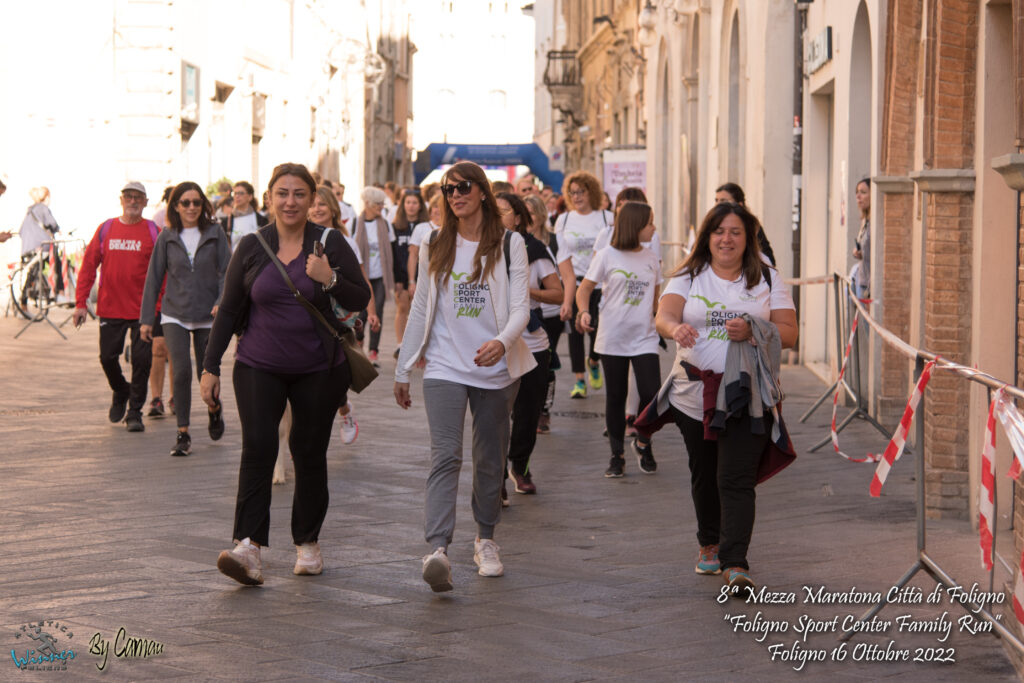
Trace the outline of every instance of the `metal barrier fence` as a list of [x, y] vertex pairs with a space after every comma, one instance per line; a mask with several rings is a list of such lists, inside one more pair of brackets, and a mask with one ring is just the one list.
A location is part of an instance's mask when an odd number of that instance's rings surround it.
[[[842, 370], [839, 378], [799, 420], [804, 421], [830, 396], [842, 391], [854, 401], [855, 407], [841, 425], [846, 426], [856, 417], [869, 418], [861, 386], [859, 356], [848, 347], [844, 355], [842, 343], [846, 331], [856, 326], [858, 319], [862, 319], [881, 340], [915, 363], [915, 382], [919, 384], [910, 402], [921, 400], [926, 389], [920, 381], [922, 374], [933, 370], [953, 372], [970, 381], [979, 383], [987, 388], [989, 404], [993, 405], [993, 392], [1001, 391], [1016, 399], [1024, 399], [1024, 390], [982, 371], [955, 363], [928, 351], [914, 347], [884, 327], [869, 314], [866, 304], [855, 296], [851, 281], [837, 273], [827, 277], [786, 280], [789, 285], [831, 284], [834, 288], [837, 347], [840, 358], [851, 356], [856, 360], [851, 382], [845, 381]], [[919, 454], [916, 458], [915, 489], [915, 511], [917, 531], [917, 559], [893, 587], [902, 589], [918, 572], [924, 571], [938, 584], [943, 586], [955, 601], [973, 616], [989, 623], [993, 632], [1023, 655], [1024, 643], [997, 618], [986, 605], [979, 605], [965, 598], [960, 591], [954, 593], [949, 590], [961, 587], [926, 550], [926, 491], [923, 411], [916, 413], [916, 444]], [[995, 551], [996, 525], [991, 523], [991, 547], [988, 559], [989, 593], [994, 591], [996, 559], [1012, 576], [1017, 572]], [[910, 404], [900, 427], [893, 436], [871, 417], [868, 421], [891, 440], [890, 447], [906, 435], [912, 410]], [[888, 603], [883, 599], [864, 614], [859, 621], [866, 622], [879, 613]], [[991, 490], [992, 520], [998, 503], [993, 484]], [[833, 419], [833, 436], [827, 437], [810, 450], [816, 450], [829, 441], [838, 430]], [[850, 335], [851, 344], [856, 350], [857, 336], [855, 329]], [[849, 640], [856, 631], [850, 630], [841, 637], [842, 641]], [[993, 429], [991, 416], [987, 428]]]

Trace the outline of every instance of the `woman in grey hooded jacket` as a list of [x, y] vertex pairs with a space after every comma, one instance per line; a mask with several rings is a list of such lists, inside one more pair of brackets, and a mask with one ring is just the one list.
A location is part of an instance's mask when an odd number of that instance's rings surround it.
[[[224, 279], [231, 253], [229, 240], [219, 224], [212, 219], [213, 208], [198, 184], [184, 181], [172, 190], [167, 209], [167, 221], [170, 227], [159, 234], [150, 262], [144, 290], [140, 318], [140, 336], [147, 341], [151, 337], [157, 299], [164, 286], [161, 307], [161, 322], [173, 369], [173, 380], [178, 431], [171, 455], [184, 456], [191, 454], [191, 438], [189, 432], [192, 365], [189, 356], [190, 336], [194, 350], [197, 372], [201, 370], [211, 327], [223, 291]], [[220, 405], [209, 416], [209, 432], [211, 439], [216, 440], [223, 436], [224, 426]]]

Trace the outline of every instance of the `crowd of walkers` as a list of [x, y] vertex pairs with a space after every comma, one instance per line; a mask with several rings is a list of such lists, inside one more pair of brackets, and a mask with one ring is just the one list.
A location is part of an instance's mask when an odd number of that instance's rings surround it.
[[[675, 423], [686, 445], [697, 524], [697, 574], [721, 575], [737, 596], [754, 589], [747, 558], [755, 517], [755, 486], [794, 458], [781, 413], [780, 355], [797, 341], [796, 311], [759, 221], [745, 205], [742, 188], [732, 182], [721, 186], [688, 251], [661, 246], [655, 213], [641, 188], [625, 188], [611, 201], [594, 174], [571, 172], [556, 192], [527, 175], [514, 183], [492, 182], [478, 165], [460, 161], [446, 170], [439, 182], [421, 187], [369, 186], [360, 190], [358, 211], [344, 201], [345, 185], [320, 178], [298, 163], [276, 166], [260, 206], [250, 182], [223, 183], [211, 198], [193, 181], [167, 188], [152, 221], [141, 217], [148, 200], [145, 185], [130, 181], [121, 190], [122, 214], [101, 224], [86, 248], [76, 292], [75, 325], [87, 320], [86, 300], [99, 268], [100, 362], [113, 394], [108, 419], [142, 432], [148, 388], [151, 394], [147, 419], [173, 413], [178, 427], [170, 455], [189, 456], [194, 450], [190, 428], [193, 358], [211, 440], [219, 440], [233, 421], [221, 406], [222, 360], [236, 338], [231, 380], [242, 443], [232, 548], [219, 554], [219, 571], [245, 585], [263, 583], [261, 551], [269, 542], [271, 492], [281, 426], [296, 473], [290, 530], [296, 547], [295, 575], [317, 575], [325, 568], [318, 540], [328, 509], [327, 452], [337, 415], [343, 444], [353, 443], [359, 432], [348, 390], [363, 390], [381, 367], [381, 329], [391, 325], [396, 340], [393, 398], [405, 410], [420, 393], [430, 436], [430, 466], [426, 484], [424, 581], [436, 592], [453, 590], [449, 549], [453, 539], [467, 408], [471, 417], [472, 511], [476, 529], [474, 560], [482, 577], [505, 573], [495, 534], [509, 491], [530, 496], [539, 490], [530, 464], [540, 436], [551, 432], [561, 336], [567, 336], [572, 400], [603, 388], [609, 478], [625, 477], [627, 446], [641, 474], [657, 473], [652, 436], [663, 424]], [[664, 377], [658, 350], [676, 343], [675, 361]], [[129, 335], [131, 379], [125, 379], [120, 362]], [[170, 395], [163, 401], [164, 363], [170, 367]]]

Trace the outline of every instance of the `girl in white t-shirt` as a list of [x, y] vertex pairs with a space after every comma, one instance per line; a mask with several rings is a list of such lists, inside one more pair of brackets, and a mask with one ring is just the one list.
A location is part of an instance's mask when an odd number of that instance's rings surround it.
[[[530, 466], [530, 459], [536, 443], [538, 427], [547, 392], [549, 366], [551, 355], [549, 339], [543, 324], [541, 303], [561, 303], [563, 291], [553, 259], [545, 244], [531, 235], [528, 229], [532, 221], [530, 212], [523, 200], [516, 193], [504, 192], [496, 197], [506, 229], [516, 231], [524, 238], [529, 265], [530, 320], [522, 337], [537, 363], [534, 369], [522, 376], [512, 415], [512, 427], [508, 459], [508, 474], [513, 480], [515, 492], [521, 494], [536, 494]], [[508, 500], [503, 488], [503, 504]]]
[[[560, 271], [563, 263], [571, 263], [576, 285], [582, 281], [593, 257], [598, 236], [604, 228], [614, 225], [614, 217], [610, 211], [600, 209], [603, 196], [600, 184], [596, 177], [585, 171], [577, 171], [566, 178], [563, 184], [563, 191], [572, 210], [558, 217], [554, 226], [558, 241], [558, 255]], [[569, 351], [572, 368], [576, 381], [570, 394], [570, 398], [581, 399], [586, 397], [585, 376], [589, 378], [591, 388], [597, 390], [603, 386], [598, 353], [595, 346], [601, 291], [598, 287], [587, 300], [583, 300], [583, 310], [590, 310], [595, 330], [589, 333], [591, 344], [589, 358], [584, 355], [584, 335], [571, 324], [569, 334]], [[578, 304], [579, 298], [566, 286], [560, 315], [563, 320], [575, 320], [579, 311]]]
[[[777, 327], [783, 349], [794, 347], [797, 337], [797, 322], [792, 300], [780, 274], [762, 262], [756, 237], [758, 222], [743, 206], [729, 202], [715, 205], [705, 217], [691, 255], [668, 283], [663, 294], [657, 318], [658, 331], [678, 344], [677, 362], [684, 362], [700, 371], [723, 373], [730, 343], [747, 343], [753, 334], [742, 314], [769, 321]], [[725, 581], [734, 594], [743, 597], [754, 588], [746, 559], [754, 522], [755, 488], [758, 466], [770, 438], [770, 415], [764, 435], [753, 433], [749, 414], [729, 418], [715, 440], [705, 439], [703, 380], [689, 380], [687, 374], [676, 372], [670, 397], [672, 414], [686, 442], [691, 473], [691, 490], [696, 511], [700, 549], [695, 571], [699, 574], [724, 574]]]
[[[650, 240], [655, 230], [652, 208], [644, 203], [627, 201], [617, 216], [610, 245], [597, 253], [577, 291], [578, 313], [576, 325], [581, 332], [592, 331], [592, 315], [582, 306], [598, 283], [604, 285], [600, 313], [602, 323], [597, 332], [595, 347], [601, 357], [606, 381], [606, 422], [612, 455], [605, 477], [614, 478], [623, 476], [624, 458], [625, 408], [630, 364], [636, 374], [641, 410], [657, 393], [661, 382], [658, 354], [658, 336], [654, 322], [658, 304], [657, 291], [662, 280], [658, 258], [641, 244]], [[643, 473], [652, 474], [657, 470], [649, 439], [639, 435], [631, 444]]]
[[433, 551], [423, 559], [422, 576], [435, 592], [452, 590], [450, 564], [446, 554], [453, 537], [459, 476], [463, 455], [463, 431], [467, 404], [472, 415], [473, 512], [477, 527], [474, 559], [482, 576], [501, 576], [504, 571], [493, 536], [500, 514], [505, 459], [509, 443], [510, 413], [521, 378], [535, 366], [535, 361], [521, 336], [529, 321], [528, 262], [522, 236], [506, 232], [490, 184], [482, 169], [472, 162], [458, 162], [443, 175], [444, 211], [442, 227], [421, 245], [419, 266], [420, 276], [396, 369], [394, 391], [396, 401], [403, 409], [410, 406], [409, 376], [419, 357], [427, 360], [423, 383], [424, 403], [431, 441], [431, 468], [426, 487], [425, 536]]

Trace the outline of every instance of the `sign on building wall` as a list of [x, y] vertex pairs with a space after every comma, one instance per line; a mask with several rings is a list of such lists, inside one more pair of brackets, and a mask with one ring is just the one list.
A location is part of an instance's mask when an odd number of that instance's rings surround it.
[[603, 150], [602, 158], [604, 171], [603, 176], [603, 188], [614, 203], [617, 194], [625, 187], [640, 187], [646, 194], [646, 167], [647, 153], [646, 149], [607, 149]]
[[807, 44], [805, 59], [806, 70], [808, 74], [813, 74], [832, 59], [832, 31], [831, 27], [827, 27]]

